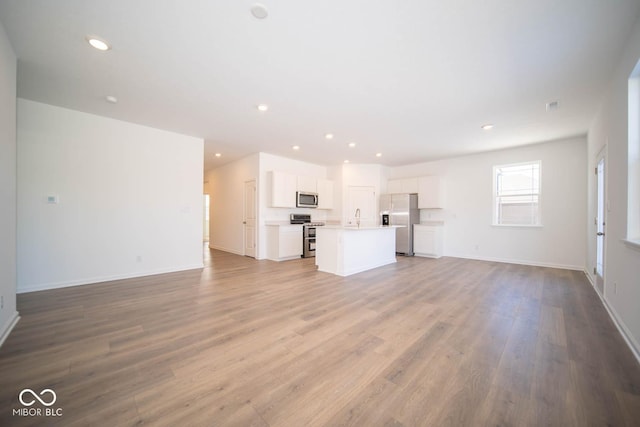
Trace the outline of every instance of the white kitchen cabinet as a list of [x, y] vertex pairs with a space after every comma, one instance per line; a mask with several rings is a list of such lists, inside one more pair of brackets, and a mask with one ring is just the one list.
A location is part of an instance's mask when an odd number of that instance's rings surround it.
[[414, 252], [416, 256], [439, 258], [443, 255], [443, 225], [433, 225], [415, 224], [413, 227], [413, 234]]
[[271, 192], [270, 203], [270, 207], [293, 208], [297, 207], [296, 206], [297, 177], [294, 175], [277, 171], [269, 171], [270, 181], [270, 188]]
[[318, 179], [317, 182], [318, 204], [318, 209], [333, 209], [333, 188], [334, 184], [333, 181], [325, 179]]
[[303, 176], [297, 176], [297, 191], [302, 192], [307, 192], [316, 193], [318, 192], [317, 185], [317, 180], [315, 177]]
[[302, 225], [267, 225], [267, 258], [274, 261], [282, 261], [300, 258], [303, 253], [303, 233]]
[[418, 178], [418, 209], [439, 209], [444, 208], [444, 179], [440, 176], [426, 176]]
[[389, 194], [408, 193], [418, 193], [419, 189], [418, 184], [418, 178], [407, 178], [403, 179], [389, 180], [387, 184], [387, 191]]

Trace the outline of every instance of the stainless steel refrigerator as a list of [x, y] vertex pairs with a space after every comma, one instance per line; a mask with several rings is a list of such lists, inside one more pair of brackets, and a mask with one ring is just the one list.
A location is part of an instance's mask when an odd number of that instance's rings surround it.
[[384, 194], [380, 196], [380, 206], [381, 224], [393, 226], [403, 226], [396, 228], [396, 253], [412, 256], [414, 255], [413, 244], [413, 224], [420, 223], [420, 217], [418, 207], [418, 198], [417, 194]]

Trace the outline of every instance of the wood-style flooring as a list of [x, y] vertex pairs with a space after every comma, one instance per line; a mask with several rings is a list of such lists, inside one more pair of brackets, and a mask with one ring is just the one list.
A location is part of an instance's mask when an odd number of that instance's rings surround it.
[[[125, 426], [452, 426], [640, 426], [640, 368], [582, 272], [449, 258], [434, 259], [398, 257], [397, 263], [346, 278], [316, 272], [313, 258], [282, 262], [261, 261], [206, 249], [205, 269], [18, 295], [20, 321], [0, 350], [0, 425]], [[56, 392], [60, 417], [36, 417], [12, 415], [20, 407], [19, 394], [26, 387], [38, 393], [47, 388]], [[36, 401], [31, 408], [46, 408]]]

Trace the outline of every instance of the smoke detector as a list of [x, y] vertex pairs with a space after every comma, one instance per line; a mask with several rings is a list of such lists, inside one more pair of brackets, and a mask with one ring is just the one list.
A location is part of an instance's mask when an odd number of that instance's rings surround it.
[[251, 14], [257, 19], [265, 19], [268, 15], [268, 11], [265, 6], [259, 3], [254, 3], [251, 7]]

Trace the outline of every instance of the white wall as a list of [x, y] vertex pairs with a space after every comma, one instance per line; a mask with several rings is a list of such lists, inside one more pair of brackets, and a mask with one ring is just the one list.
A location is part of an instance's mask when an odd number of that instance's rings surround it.
[[334, 181], [333, 196], [333, 210], [328, 212], [326, 220], [331, 223], [336, 223], [338, 224], [343, 223], [343, 200], [344, 196], [342, 182], [343, 184], [343, 164], [338, 166], [331, 166], [327, 168], [327, 179]]
[[0, 25], [0, 190], [0, 197], [2, 201], [0, 205], [0, 296], [2, 296], [2, 308], [0, 308], [0, 346], [19, 317], [16, 308], [16, 74], [17, 60], [1, 23]]
[[210, 171], [206, 175], [208, 193], [210, 197], [210, 224], [209, 247], [237, 254], [244, 255], [244, 232], [242, 223], [244, 211], [244, 182], [258, 179], [259, 161], [259, 154], [254, 154]]
[[588, 138], [588, 192], [589, 198], [587, 219], [588, 269], [589, 278], [594, 281], [592, 270], [595, 263], [595, 227], [593, 223], [596, 209], [595, 190], [596, 181], [593, 172], [596, 158], [602, 147], [607, 146], [605, 183], [609, 207], [606, 217], [605, 262], [605, 284], [603, 298], [638, 355], [640, 355], [640, 250], [627, 246], [622, 240], [626, 238], [627, 224], [627, 191], [628, 91], [628, 79], [634, 67], [640, 58], [640, 20], [635, 26], [612, 77], [609, 92], [604, 99], [599, 112], [591, 125]]
[[[67, 286], [202, 267], [202, 188], [203, 140], [49, 105], [18, 99], [18, 292]], [[59, 204], [47, 204], [47, 196], [58, 196]]]
[[[586, 162], [586, 138], [575, 138], [529, 146], [394, 168], [390, 171], [392, 179], [431, 175], [440, 175], [444, 177], [446, 190], [446, 208], [442, 210], [422, 210], [421, 220], [445, 220], [445, 235], [444, 254], [450, 256], [557, 267], [582, 270], [585, 266], [586, 190], [585, 176]], [[492, 226], [492, 169], [494, 165], [533, 161], [542, 160], [542, 227], [508, 227]]]

